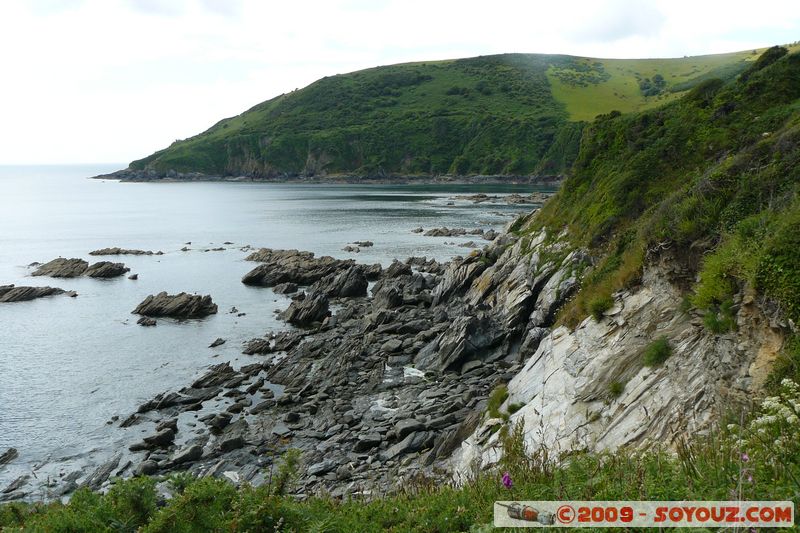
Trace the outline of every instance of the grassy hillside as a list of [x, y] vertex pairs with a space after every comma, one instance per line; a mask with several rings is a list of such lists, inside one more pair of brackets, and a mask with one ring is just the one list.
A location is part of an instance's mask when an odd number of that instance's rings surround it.
[[562, 173], [570, 167], [576, 156], [584, 122], [610, 110], [633, 111], [656, 106], [674, 99], [710, 76], [731, 79], [757, 57], [750, 52], [675, 59], [641, 60], [603, 60], [552, 55], [510, 54], [445, 61], [392, 65], [324, 78], [305, 88], [273, 98], [233, 118], [222, 120], [205, 132], [130, 164], [134, 170], [151, 169], [160, 173], [197, 171], [215, 175], [249, 175], [253, 176], [349, 174], [464, 175], [495, 174], [521, 175]]
[[[689, 281], [699, 272], [700, 280], [687, 292], [687, 303], [706, 311], [706, 325], [718, 333], [732, 328], [731, 311], [734, 295], [749, 287], [775, 301], [786, 318], [800, 322], [800, 198], [800, 53], [776, 47], [765, 52], [733, 81], [706, 79], [681, 99], [658, 109], [630, 115], [606, 114], [587, 127], [573, 172], [556, 196], [529, 225], [549, 228], [554, 234], [566, 227], [574, 245], [592, 248], [602, 260], [584, 280], [583, 289], [562, 313], [562, 321], [572, 325], [590, 313], [596, 302], [606, 301], [613, 291], [637, 284], [648, 255], [654, 256], [666, 249], [684, 264]], [[796, 373], [800, 360], [793, 364]]]

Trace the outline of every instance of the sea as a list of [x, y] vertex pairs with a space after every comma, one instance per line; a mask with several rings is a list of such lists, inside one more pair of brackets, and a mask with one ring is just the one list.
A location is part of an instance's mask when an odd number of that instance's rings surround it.
[[[240, 352], [244, 341], [288, 328], [274, 313], [287, 307], [289, 300], [265, 288], [244, 286], [240, 278], [257, 264], [245, 260], [249, 247], [309, 250], [316, 254], [386, 265], [411, 256], [424, 256], [442, 261], [471, 252], [461, 245], [470, 240], [485, 246], [480, 237], [427, 237], [411, 230], [446, 226], [500, 230], [518, 215], [531, 210], [531, 206], [493, 202], [475, 203], [455, 196], [482, 193], [499, 196], [553, 190], [543, 186], [487, 184], [354, 185], [286, 184], [246, 182], [131, 183], [88, 178], [124, 167], [120, 165], [0, 166], [0, 285], [54, 286], [79, 293], [77, 297], [55, 296], [28, 302], [0, 304], [0, 454], [13, 446], [20, 456], [0, 469], [0, 491], [21, 475], [39, 481], [27, 499], [46, 499], [59, 478], [77, 470], [90, 470], [141, 437], [140, 432], [122, 429], [111, 418], [124, 418], [157, 393], [184, 387], [210, 365], [230, 360], [234, 368], [257, 360]], [[160, 320], [157, 327], [140, 327], [131, 311], [148, 295], [163, 291], [211, 294], [220, 312], [202, 320]], [[125, 262], [139, 280], [31, 277], [33, 262], [43, 263], [58, 257]], [[163, 252], [163, 255], [91, 257], [89, 251], [112, 246]], [[350, 242], [369, 240], [375, 244], [356, 253], [343, 250]], [[218, 337], [227, 343], [212, 349], [207, 346]]]

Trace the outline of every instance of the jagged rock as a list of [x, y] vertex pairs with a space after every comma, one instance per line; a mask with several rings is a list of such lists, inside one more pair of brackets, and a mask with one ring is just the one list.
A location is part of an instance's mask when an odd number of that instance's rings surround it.
[[566, 300], [578, 287], [576, 271], [581, 263], [588, 262], [588, 257], [580, 251], [574, 251], [564, 259], [558, 269], [548, 280], [539, 293], [528, 324], [532, 327], [550, 325], [556, 312]]
[[398, 439], [403, 439], [406, 435], [420, 431], [425, 430], [425, 425], [417, 420], [413, 419], [407, 419], [399, 422], [395, 425], [395, 433]]
[[332, 471], [336, 469], [338, 465], [335, 461], [326, 459], [318, 463], [312, 465], [308, 467], [308, 475], [322, 475]]
[[309, 285], [337, 271], [351, 267], [356, 263], [352, 260], [338, 260], [328, 256], [317, 258], [310, 252], [303, 252], [296, 250], [275, 250], [264, 248], [247, 256], [247, 260], [263, 263], [245, 275], [241, 281], [245, 284], [272, 287], [281, 283], [291, 282], [300, 285]]
[[170, 427], [160, 429], [155, 435], [144, 438], [142, 442], [134, 444], [129, 447], [129, 450], [134, 452], [159, 448], [166, 448], [174, 442], [175, 436], [175, 431]]
[[257, 338], [252, 340], [248, 341], [243, 350], [243, 353], [247, 355], [262, 354], [270, 354], [273, 350], [269, 340]]
[[196, 389], [203, 389], [218, 386], [224, 383], [236, 374], [236, 372], [231, 366], [229, 362], [226, 362], [211, 366], [206, 374], [196, 380], [192, 383], [191, 388]]
[[148, 459], [139, 464], [135, 471], [135, 476], [148, 476], [157, 473], [159, 469], [158, 464], [156, 461]]
[[221, 452], [226, 453], [244, 447], [245, 443], [244, 439], [240, 436], [233, 437], [222, 440], [219, 447]]
[[138, 274], [132, 274], [128, 276], [129, 281], [130, 280], [138, 280]]
[[197, 444], [183, 448], [172, 457], [171, 462], [174, 465], [178, 465], [199, 460], [203, 454], [203, 447]]
[[[25, 474], [17, 478], [1, 491], [0, 494], [9, 494], [20, 489], [27, 481], [30, 477], [29, 474]], [[4, 499], [0, 498], [0, 502]]]
[[143, 326], [148, 327], [152, 327], [157, 325], [157, 323], [156, 319], [149, 317], [144, 316], [146, 317], [141, 317], [137, 322], [137, 324]]
[[368, 282], [361, 266], [356, 265], [336, 273], [329, 275], [313, 284], [309, 290], [311, 292], [320, 292], [326, 294], [329, 298], [338, 297], [353, 297], [366, 296], [367, 292]]
[[491, 229], [482, 234], [483, 239], [490, 241], [492, 241], [496, 239], [499, 234], [495, 231]]
[[438, 370], [445, 370], [460, 366], [468, 359], [487, 359], [490, 349], [499, 345], [505, 336], [502, 330], [490, 316], [477, 317], [471, 316], [462, 316], [455, 319], [450, 326], [438, 339], [439, 351]]
[[424, 229], [422, 227], [418, 227], [416, 228], [411, 230], [412, 233], [423, 233]]
[[301, 300], [295, 300], [285, 311], [280, 314], [280, 317], [290, 323], [297, 326], [308, 326], [320, 322], [330, 314], [328, 298], [324, 293], [315, 292], [307, 294], [305, 298]]
[[97, 250], [91, 252], [88, 254], [94, 256], [117, 255], [163, 255], [163, 252], [159, 251], [158, 252], [146, 251], [134, 249], [125, 249], [117, 247], [110, 247]]
[[170, 295], [165, 292], [154, 295], [150, 295], [134, 309], [133, 313], [153, 317], [192, 318], [200, 318], [217, 313], [217, 305], [213, 303], [210, 296], [191, 295], [183, 292], [176, 295]]
[[353, 244], [364, 248], [371, 247], [375, 244], [373, 242], [368, 240], [363, 240], [365, 241], [354, 241]]
[[216, 338], [209, 346], [209, 348], [214, 348], [219, 346], [225, 344], [226, 340], [227, 339], [220, 338]]
[[14, 448], [10, 448], [0, 456], [0, 465], [4, 465], [11, 462], [19, 456], [18, 450]]
[[13, 285], [8, 285], [4, 286], [0, 286], [0, 303], [8, 303], [26, 301], [48, 296], [63, 294], [65, 291], [59, 288], [47, 287], [16, 287]]
[[434, 440], [434, 434], [431, 432], [421, 431], [409, 434], [401, 441], [390, 447], [380, 454], [381, 458], [385, 461], [393, 459], [401, 455], [418, 451], [431, 446]]
[[111, 460], [100, 466], [83, 482], [83, 486], [87, 487], [92, 490], [98, 490], [102, 485], [111, 475], [114, 470], [118, 467], [121, 457], [121, 455], [116, 455]]
[[281, 283], [273, 287], [273, 291], [277, 294], [291, 294], [296, 293], [298, 289], [298, 285], [290, 282]]
[[373, 281], [378, 279], [381, 277], [383, 270], [381, 264], [375, 262], [375, 264], [363, 266], [363, 272], [365, 276], [368, 281]]
[[117, 263], [105, 261], [101, 261], [93, 264], [85, 270], [84, 275], [95, 278], [111, 278], [120, 276], [131, 270], [122, 263]]
[[353, 449], [354, 452], [359, 453], [363, 452], [376, 447], [380, 445], [383, 439], [379, 433], [366, 433], [368, 434], [359, 435], [358, 439]]
[[391, 279], [406, 275], [411, 275], [412, 273], [411, 266], [407, 264], [401, 262], [397, 260], [393, 260], [392, 264], [383, 272], [383, 277]]
[[[465, 228], [451, 228], [443, 227], [441, 228], [436, 228], [429, 230], [424, 233], [425, 236], [442, 237], [451, 237], [462, 236], [468, 234], [468, 232]], [[478, 235], [482, 234], [484, 232], [481, 230], [472, 230], [469, 234]]]
[[78, 277], [84, 274], [88, 267], [88, 262], [84, 260], [76, 258], [69, 259], [63, 258], [57, 258], [38, 267], [38, 269], [31, 274], [34, 276], [46, 276], [62, 278], [67, 278]]
[[220, 413], [214, 416], [208, 423], [212, 430], [219, 432], [231, 423], [232, 418], [232, 414], [228, 412], [229, 413]]
[[342, 250], [347, 252], [354, 253], [360, 253], [361, 249], [357, 246], [347, 245], [346, 246], [342, 248]]
[[460, 261], [453, 261], [446, 270], [443, 278], [440, 282], [434, 289], [432, 293], [433, 301], [432, 305], [436, 306], [447, 300], [455, 295], [462, 293], [468, 289], [472, 283], [486, 268], [486, 264], [475, 257], [471, 257]]

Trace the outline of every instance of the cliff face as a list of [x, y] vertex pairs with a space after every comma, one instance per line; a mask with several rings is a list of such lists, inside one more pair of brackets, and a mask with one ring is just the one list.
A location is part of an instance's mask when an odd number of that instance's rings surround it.
[[[720, 335], [707, 331], [698, 312], [683, 312], [684, 290], [672, 281], [674, 260], [667, 255], [646, 268], [639, 287], [614, 294], [614, 305], [598, 320], [587, 316], [574, 331], [562, 325], [545, 334], [535, 352], [528, 357], [522, 370], [508, 383], [508, 397], [499, 410], [508, 414], [510, 405], [523, 405], [506, 420], [487, 417], [453, 456], [454, 471], [466, 476], [477, 464], [482, 468], [496, 463], [502, 453], [497, 425], [524, 423], [526, 445], [530, 451], [546, 448], [553, 458], [577, 450], [603, 451], [626, 445], [645, 447], [656, 445], [669, 446], [711, 428], [724, 415], [747, 406], [762, 389], [771, 364], [783, 346], [789, 325], [776, 316], [774, 306], [756, 298], [750, 288], [737, 296], [736, 331]], [[645, 366], [645, 351], [659, 338], [665, 339], [671, 353], [661, 365]], [[563, 265], [550, 280], [569, 279], [569, 268]], [[514, 290], [501, 290], [493, 298], [513, 297]], [[548, 288], [537, 295], [539, 301], [548, 300]], [[531, 316], [532, 322], [540, 312], [536, 307]]]

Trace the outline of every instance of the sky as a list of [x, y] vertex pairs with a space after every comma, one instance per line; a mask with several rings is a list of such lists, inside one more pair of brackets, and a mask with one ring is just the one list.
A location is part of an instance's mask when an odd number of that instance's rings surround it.
[[708, 1], [700, 0], [573, 0], [569, 1], [509, 0], [323, 0], [0, 0], [0, 164], [122, 163], [143, 157], [178, 140], [200, 133], [223, 118], [239, 114], [259, 102], [307, 85], [320, 77], [392, 63], [453, 58], [511, 52], [560, 53], [594, 57], [676, 57], [743, 50], [800, 40], [800, 3], [795, 0]]

